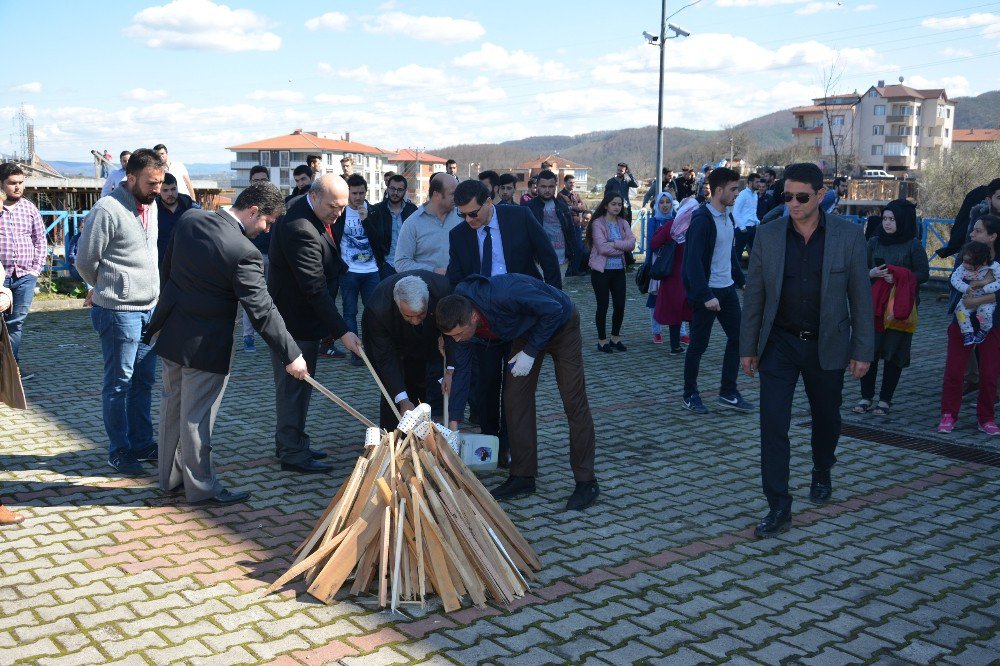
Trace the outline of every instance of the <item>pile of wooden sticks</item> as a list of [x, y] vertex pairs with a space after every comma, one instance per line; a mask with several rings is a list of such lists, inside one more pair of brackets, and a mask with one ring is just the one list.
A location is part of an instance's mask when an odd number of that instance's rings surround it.
[[435, 427], [388, 433], [369, 427], [366, 439], [366, 450], [305, 541], [298, 548], [293, 566], [269, 587], [269, 593], [304, 574], [310, 595], [329, 604], [352, 575], [351, 595], [377, 594], [379, 607], [396, 609], [400, 603], [422, 603], [431, 590], [439, 595], [447, 612], [459, 610], [465, 597], [481, 608], [489, 599], [506, 604], [523, 595], [541, 564], [534, 551], [499, 506]]

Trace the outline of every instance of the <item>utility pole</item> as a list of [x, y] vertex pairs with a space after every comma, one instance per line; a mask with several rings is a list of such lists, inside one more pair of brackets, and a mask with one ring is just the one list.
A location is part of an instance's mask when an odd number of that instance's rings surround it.
[[666, 23], [667, 0], [662, 0], [659, 39], [659, 83], [657, 149], [656, 169], [651, 187], [656, 186], [658, 194], [662, 188], [662, 177], [664, 162], [664, 148], [665, 130], [663, 117], [664, 105], [665, 50], [666, 32], [667, 27]]

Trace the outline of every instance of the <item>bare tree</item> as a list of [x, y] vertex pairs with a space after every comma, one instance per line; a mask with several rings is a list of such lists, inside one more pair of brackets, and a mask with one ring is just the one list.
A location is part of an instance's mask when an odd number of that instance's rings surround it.
[[[845, 134], [835, 134], [833, 120], [835, 115], [831, 107], [830, 98], [837, 94], [835, 91], [843, 75], [843, 68], [839, 66], [839, 57], [828, 68], [824, 67], [822, 71], [823, 98], [822, 103], [823, 113], [833, 155], [834, 168], [833, 175], [840, 175], [840, 156], [842, 148], [840, 141]], [[851, 128], [853, 131], [853, 119]], [[844, 125], [839, 125], [843, 129]]]
[[975, 148], [954, 147], [949, 151], [943, 151], [935, 157], [928, 160], [917, 173], [918, 189], [918, 205], [922, 216], [930, 218], [954, 218], [967, 192], [976, 186], [985, 184], [1000, 176], [1000, 141], [995, 141]]

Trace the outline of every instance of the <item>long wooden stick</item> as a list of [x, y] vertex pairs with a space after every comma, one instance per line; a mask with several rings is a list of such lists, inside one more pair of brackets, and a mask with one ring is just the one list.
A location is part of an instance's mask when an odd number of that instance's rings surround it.
[[377, 427], [377, 425], [360, 413], [322, 385], [312, 377], [307, 375], [304, 380], [332, 401], [340, 406], [365, 425], [369, 427]]
[[402, 417], [393, 399], [389, 394], [363, 349], [360, 350], [360, 356], [366, 365], [379, 387], [385, 399], [389, 405], [397, 419], [399, 421]]
[[[443, 411], [442, 422], [447, 428], [450, 424], [449, 413], [449, 404], [450, 392], [444, 392], [443, 387], [443, 379], [442, 381]], [[443, 359], [443, 378], [447, 375], [447, 359]]]

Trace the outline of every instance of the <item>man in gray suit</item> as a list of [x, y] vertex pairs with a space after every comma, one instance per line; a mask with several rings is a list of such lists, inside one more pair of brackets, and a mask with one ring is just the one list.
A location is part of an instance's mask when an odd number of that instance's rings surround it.
[[754, 529], [757, 537], [769, 537], [790, 529], [792, 496], [788, 492], [790, 448], [789, 431], [792, 401], [799, 374], [802, 378], [811, 409], [813, 470], [810, 498], [814, 503], [825, 503], [833, 493], [830, 475], [841, 426], [840, 412], [845, 366], [856, 380], [865, 375], [874, 354], [874, 328], [866, 245], [861, 227], [818, 209], [824, 193], [822, 171], [812, 163], [791, 164], [785, 171], [784, 199], [790, 214], [760, 228], [751, 253], [741, 321], [740, 352], [742, 369], [751, 377], [760, 369], [761, 468], [763, 488], [770, 510]]

